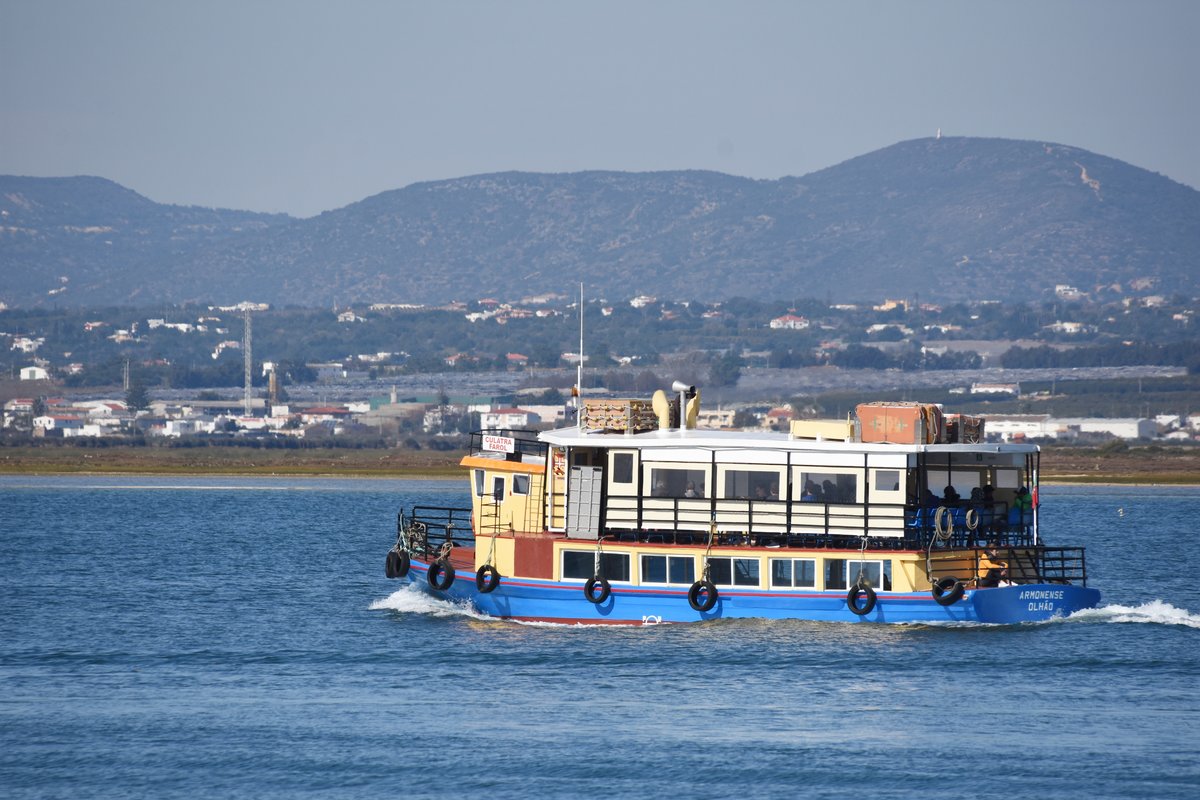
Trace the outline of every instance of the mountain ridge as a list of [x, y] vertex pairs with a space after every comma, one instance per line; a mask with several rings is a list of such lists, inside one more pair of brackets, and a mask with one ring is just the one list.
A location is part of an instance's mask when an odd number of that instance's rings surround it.
[[1017, 140], [949, 137], [905, 141], [802, 176], [758, 180], [709, 171], [531, 173], [510, 171], [411, 184], [308, 218], [157, 204], [104, 178], [0, 178], [0, 301], [15, 305], [255, 300], [310, 306], [380, 302], [437, 303], [491, 296], [507, 299], [564, 290], [583, 281], [593, 293], [618, 299], [643, 294], [710, 301], [731, 297], [827, 297], [850, 301], [899, 296], [939, 301], [1036, 296], [1066, 283], [1087, 291], [1125, 292], [1132, 284], [1161, 293], [1199, 294], [1200, 192], [1158, 174], [1069, 145]]

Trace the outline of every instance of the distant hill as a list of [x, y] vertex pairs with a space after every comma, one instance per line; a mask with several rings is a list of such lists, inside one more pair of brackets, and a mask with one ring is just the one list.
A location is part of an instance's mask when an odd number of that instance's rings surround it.
[[1200, 294], [1200, 192], [1156, 174], [1076, 147], [973, 137], [906, 141], [802, 177], [754, 180], [707, 172], [531, 174], [504, 173], [414, 184], [308, 219], [157, 204], [110, 182], [95, 178], [48, 179], [0, 177], [0, 301], [20, 305], [259, 300], [279, 304], [321, 305], [375, 302], [441, 302], [490, 296], [508, 300], [548, 292], [570, 293], [583, 280], [590, 295], [620, 299], [643, 293], [677, 299], [811, 297], [858, 300], [919, 296], [923, 300], [1036, 298], [1066, 283], [1085, 291]]

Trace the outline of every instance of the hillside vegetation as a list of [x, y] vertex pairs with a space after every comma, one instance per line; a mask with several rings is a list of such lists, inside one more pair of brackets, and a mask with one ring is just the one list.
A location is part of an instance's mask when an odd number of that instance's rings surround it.
[[906, 141], [802, 177], [755, 180], [708, 172], [530, 174], [505, 173], [414, 184], [309, 219], [158, 205], [118, 185], [95, 178], [48, 179], [0, 177], [0, 300], [11, 306], [257, 301], [314, 306], [368, 302], [433, 303], [493, 296], [506, 301], [545, 292], [571, 292], [582, 280], [594, 295], [623, 299], [642, 293], [677, 299], [816, 297], [850, 300], [898, 296], [938, 301], [1040, 297], [1062, 283], [1104, 296], [1136, 289], [1196, 295], [1200, 246], [1200, 192], [1153, 173], [1079, 148], [1037, 142], [967, 138]]

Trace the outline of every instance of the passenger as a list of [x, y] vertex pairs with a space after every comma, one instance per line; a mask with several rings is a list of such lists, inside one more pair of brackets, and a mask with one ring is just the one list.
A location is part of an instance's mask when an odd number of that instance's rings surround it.
[[661, 478], [653, 485], [652, 496], [657, 497], [667, 497], [667, 488], [665, 483]]
[[703, 493], [696, 488], [694, 482], [689, 481], [686, 486], [684, 494], [684, 498], [699, 498], [703, 497]]
[[1032, 498], [1027, 487], [1023, 486], [1018, 489], [1009, 513], [1009, 524], [1013, 527], [1027, 528], [1032, 522]]
[[817, 500], [817, 495], [818, 489], [815, 483], [811, 480], [806, 480], [803, 489], [801, 496], [801, 502], [813, 502]]
[[827, 503], [834, 502], [838, 502], [838, 493], [835, 484], [830, 480], [826, 479], [821, 484], [823, 500]]
[[981, 509], [979, 512], [979, 529], [985, 531], [989, 531], [995, 526], [995, 508], [994, 487], [990, 484], [985, 484], [982, 489], [982, 494]]
[[948, 506], [957, 504], [961, 499], [960, 495], [952, 485], [947, 485], [944, 490], [943, 499], [943, 503]]
[[779, 491], [778, 484], [772, 483], [768, 492], [768, 499], [777, 501], [779, 498]]
[[755, 500], [764, 500], [768, 499], [767, 494], [767, 488], [760, 484], [755, 489]]

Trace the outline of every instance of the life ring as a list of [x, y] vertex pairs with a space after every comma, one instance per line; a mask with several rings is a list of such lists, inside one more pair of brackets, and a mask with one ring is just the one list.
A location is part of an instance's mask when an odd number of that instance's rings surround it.
[[[875, 608], [877, 601], [877, 597], [876, 593], [872, 587], [864, 583], [860, 583], [851, 588], [846, 597], [847, 608], [853, 613], [859, 616], [864, 616], [868, 614]], [[860, 594], [866, 597], [865, 603], [860, 606], [858, 600]]]
[[[606, 578], [599, 576], [594, 576], [585, 583], [583, 589], [586, 598], [594, 604], [598, 605], [604, 603], [609, 597], [611, 593], [611, 586]], [[601, 588], [599, 594], [594, 593], [597, 585]]]
[[[718, 589], [710, 580], [699, 580], [692, 584], [688, 593], [688, 600], [690, 607], [699, 612], [706, 612], [711, 610], [715, 605], [718, 599]], [[701, 601], [701, 594], [705, 595]]]
[[437, 559], [428, 566], [427, 578], [430, 586], [435, 589], [440, 591], [444, 591], [450, 587], [454, 581], [455, 577], [455, 570], [448, 560], [442, 559]]
[[483, 564], [477, 571], [475, 580], [478, 590], [482, 593], [489, 593], [495, 590], [499, 586], [501, 578], [500, 574], [496, 568], [490, 564]]
[[964, 596], [965, 590], [965, 585], [960, 581], [953, 577], [945, 577], [934, 583], [931, 590], [934, 598], [937, 603], [942, 606], [949, 606], [954, 604]]
[[389, 579], [403, 578], [408, 574], [410, 567], [410, 558], [408, 553], [404, 551], [394, 549], [389, 551], [385, 560], [385, 574]]

